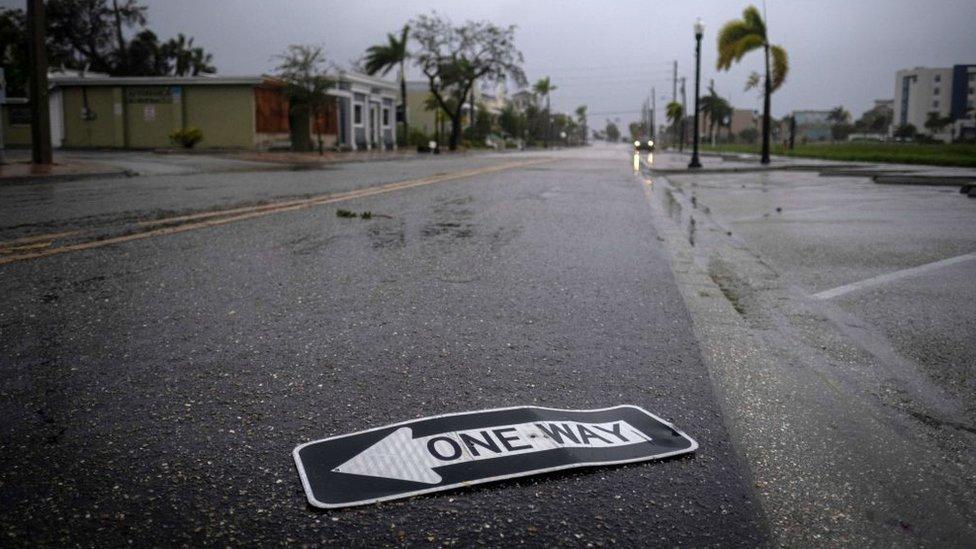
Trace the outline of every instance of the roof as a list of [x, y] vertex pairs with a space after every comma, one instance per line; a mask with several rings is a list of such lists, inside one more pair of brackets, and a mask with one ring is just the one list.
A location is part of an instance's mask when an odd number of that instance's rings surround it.
[[345, 81], [364, 84], [372, 86], [385, 88], [394, 91], [398, 91], [399, 87], [397, 83], [361, 73], [352, 71], [340, 70], [334, 78], [338, 81]]
[[258, 85], [263, 83], [267, 77], [261, 76], [194, 76], [184, 77], [162, 76], [119, 77], [105, 76], [85, 77], [52, 75], [49, 80], [50, 85], [55, 86], [139, 86], [162, 85]]

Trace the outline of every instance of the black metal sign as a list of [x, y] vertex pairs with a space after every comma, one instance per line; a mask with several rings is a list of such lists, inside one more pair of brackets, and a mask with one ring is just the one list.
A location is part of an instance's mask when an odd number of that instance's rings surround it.
[[663, 458], [696, 451], [698, 444], [671, 424], [636, 406], [623, 405], [599, 410], [565, 410], [535, 407], [517, 407], [435, 416], [302, 444], [294, 449], [293, 454], [309, 503], [315, 507], [330, 508], [356, 506], [499, 480], [579, 467], [629, 463]]

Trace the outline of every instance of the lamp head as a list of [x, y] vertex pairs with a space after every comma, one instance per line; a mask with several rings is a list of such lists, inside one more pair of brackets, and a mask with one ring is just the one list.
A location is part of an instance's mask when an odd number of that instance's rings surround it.
[[703, 36], [705, 28], [705, 25], [701, 18], [702, 17], [697, 17], [694, 26], [694, 32], [697, 39]]

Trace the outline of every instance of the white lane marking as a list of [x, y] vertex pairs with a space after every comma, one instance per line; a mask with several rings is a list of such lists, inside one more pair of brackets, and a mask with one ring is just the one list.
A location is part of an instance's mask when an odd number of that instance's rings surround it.
[[976, 260], [976, 253], [970, 253], [902, 270], [892, 272], [820, 292], [811, 296], [816, 299], [825, 300], [863, 289], [922, 274], [956, 264]]

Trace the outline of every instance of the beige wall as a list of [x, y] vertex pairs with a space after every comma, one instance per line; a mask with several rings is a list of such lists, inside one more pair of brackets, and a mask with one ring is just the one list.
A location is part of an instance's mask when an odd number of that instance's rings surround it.
[[[105, 87], [89, 87], [84, 90], [80, 88], [70, 88], [65, 90], [63, 94], [65, 137], [65, 145], [73, 147], [123, 147], [121, 127], [122, 112], [121, 95], [117, 88]], [[91, 116], [86, 120], [83, 113], [86, 103]]]
[[3, 140], [5, 146], [29, 146], [31, 143], [31, 129], [29, 124], [10, 124], [10, 107], [25, 109], [29, 108], [27, 104], [18, 105], [4, 104], [2, 110]]
[[[68, 87], [63, 90], [65, 147], [88, 148], [166, 148], [174, 146], [168, 137], [172, 132], [185, 127], [200, 128], [205, 139], [196, 146], [202, 148], [252, 148], [256, 145], [255, 130], [254, 89], [252, 85], [222, 85], [206, 84], [175, 86], [108, 86]], [[86, 94], [88, 107], [93, 116], [87, 121], [83, 115]]]
[[184, 105], [186, 116], [186, 126], [200, 128], [205, 137], [198, 147], [209, 148], [219, 147], [248, 148], [255, 145], [254, 93], [252, 87], [240, 86], [184, 86]]
[[175, 94], [170, 86], [141, 86], [123, 88], [125, 119], [125, 142], [127, 147], [136, 148], [155, 148], [172, 146], [168, 134], [182, 127], [182, 91]]

